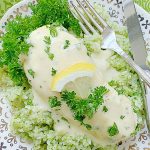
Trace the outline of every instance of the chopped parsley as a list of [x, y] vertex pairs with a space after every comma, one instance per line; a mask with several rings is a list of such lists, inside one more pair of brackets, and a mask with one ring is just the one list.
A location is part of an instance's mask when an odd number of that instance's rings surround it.
[[62, 101], [66, 102], [66, 103], [73, 113], [74, 115], [74, 119], [80, 121], [82, 125], [83, 123], [83, 121], [86, 117], [91, 118], [92, 118], [95, 112], [96, 112], [100, 105], [102, 105], [103, 101], [103, 97], [108, 91], [105, 87], [102, 86], [95, 88], [91, 93], [86, 99], [83, 99], [75, 95], [77, 94], [73, 91], [71, 92], [65, 91], [64, 90], [61, 94]]
[[53, 37], [57, 37], [58, 36], [58, 32], [57, 31], [56, 26], [52, 25], [49, 27], [50, 33], [50, 35]]
[[123, 120], [125, 117], [126, 116], [121, 115], [120, 118], [121, 119]]
[[[27, 55], [30, 47], [32, 46], [27, 41], [27, 40], [31, 32], [40, 27], [45, 25], [50, 24], [50, 25], [57, 22], [60, 26], [61, 25], [67, 29], [71, 30], [78, 36], [80, 36], [82, 31], [79, 24], [78, 20], [74, 18], [72, 14], [68, 8], [68, 1], [66, 0], [38, 0], [38, 3], [35, 5], [29, 5], [32, 10], [32, 16], [28, 16], [24, 17], [18, 16], [14, 19], [6, 24], [6, 32], [1, 38], [3, 44], [2, 45], [3, 49], [0, 52], [0, 66], [1, 68], [5, 67], [7, 72], [8, 72], [9, 77], [11, 78], [15, 85], [27, 87], [29, 88], [30, 86], [29, 84], [21, 63], [18, 61], [20, 54], [24, 54]], [[51, 54], [49, 59], [53, 59], [53, 54]], [[48, 43], [50, 42], [49, 40]]]
[[82, 125], [83, 125], [89, 130], [93, 129], [91, 128], [93, 127], [89, 124], [87, 124], [83, 122]]
[[45, 51], [48, 55], [50, 51], [50, 47], [46, 47]]
[[61, 119], [68, 123], [70, 122], [64, 117], [61, 117]]
[[108, 110], [109, 109], [105, 106], [103, 106], [103, 112], [107, 112]]
[[61, 106], [61, 102], [58, 100], [56, 96], [52, 97], [50, 97], [49, 100], [49, 106], [52, 108], [56, 107]]
[[49, 59], [53, 60], [54, 58], [54, 54], [50, 52], [50, 47], [46, 47], [45, 51], [47, 54], [49, 58]]
[[49, 53], [48, 55], [51, 60], [55, 59], [54, 58], [54, 54], [53, 53]]
[[28, 72], [32, 77], [33, 79], [35, 76], [35, 72], [31, 69], [29, 69]]
[[109, 136], [114, 136], [120, 133], [119, 132], [119, 131], [117, 126], [115, 122], [111, 127], [108, 128], [108, 132]]
[[57, 72], [57, 70], [56, 70], [53, 68], [52, 67], [51, 74], [53, 76], [55, 76]]
[[50, 47], [48, 45], [45, 50], [45, 51], [47, 54], [49, 58], [49, 59], [53, 60], [54, 58], [54, 54], [50, 52]]
[[52, 44], [51, 43], [51, 41], [50, 36], [44, 36], [44, 42], [48, 45]]
[[70, 45], [70, 41], [69, 40], [65, 40], [64, 49], [67, 49]]

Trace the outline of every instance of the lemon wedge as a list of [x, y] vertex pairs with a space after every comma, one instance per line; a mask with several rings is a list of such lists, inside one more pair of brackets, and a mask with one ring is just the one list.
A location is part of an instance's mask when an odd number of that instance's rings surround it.
[[93, 64], [85, 62], [80, 62], [82, 63], [77, 63], [72, 65], [65, 69], [60, 72], [59, 72], [53, 77], [50, 87], [52, 91], [54, 91], [61, 92], [64, 87], [66, 84], [75, 80], [78, 78], [85, 77], [92, 77], [96, 68], [97, 67]]

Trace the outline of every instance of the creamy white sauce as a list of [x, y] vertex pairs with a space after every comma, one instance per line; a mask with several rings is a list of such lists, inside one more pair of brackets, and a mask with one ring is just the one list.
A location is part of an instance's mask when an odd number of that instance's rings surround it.
[[[80, 78], [66, 85], [64, 89], [75, 90], [78, 95], [83, 94], [83, 97], [86, 97], [89, 93], [90, 89], [101, 85], [106, 86], [109, 91], [104, 97], [104, 101], [103, 105], [98, 110], [90, 120], [86, 119], [85, 122], [93, 126], [92, 130], [88, 130], [82, 125], [78, 121], [74, 120], [73, 115], [67, 105], [63, 103], [60, 110], [51, 109], [53, 116], [55, 120], [55, 130], [62, 132], [67, 132], [74, 135], [84, 134], [91, 138], [96, 142], [102, 145], [114, 144], [124, 139], [128, 138], [135, 128], [137, 124], [137, 117], [132, 108], [130, 100], [126, 97], [122, 95], [118, 95], [116, 91], [108, 85], [107, 86], [108, 82], [117, 77], [120, 74], [110, 66], [107, 60], [111, 55], [111, 51], [102, 51], [97, 54], [93, 54], [92, 57], [88, 57], [86, 53], [86, 49], [84, 45], [80, 43], [80, 39], [78, 39], [72, 35], [60, 28], [58, 28], [58, 36], [54, 38], [52, 37], [50, 35], [49, 30], [46, 26], [44, 26], [32, 32], [29, 38], [29, 42], [34, 46], [29, 49], [29, 54], [24, 63], [24, 69], [29, 80], [32, 86], [34, 95], [34, 102], [38, 105], [46, 110], [50, 110], [48, 103], [48, 98], [55, 95], [59, 97], [59, 93], [51, 91], [50, 84], [52, 79], [51, 72], [51, 67], [55, 68], [59, 71], [61, 71], [72, 64], [83, 61], [87, 61], [96, 65], [96, 70], [92, 78], [85, 77], [84, 79]], [[44, 36], [50, 36], [51, 38], [51, 52], [54, 53], [55, 57], [53, 61], [50, 60], [44, 50], [46, 47], [44, 40]], [[119, 130], [119, 134], [113, 137], [110, 137], [107, 131], [115, 122]], [[71, 44], [69, 48], [65, 49], [63, 48], [65, 40], [69, 40]], [[35, 73], [34, 79], [28, 72], [29, 69], [32, 69]], [[108, 108], [108, 112], [103, 112], [102, 107], [105, 106]], [[62, 121], [61, 117], [65, 117], [69, 123]], [[121, 115], [126, 117], [124, 119], [120, 119]], [[82, 88], [78, 91], [78, 87]]]
[[116, 79], [119, 75], [120, 73], [111, 67], [108, 61], [110, 58], [112, 54], [113, 53], [109, 50], [104, 50], [106, 51], [101, 51], [100, 53], [92, 54], [92, 59], [96, 65], [96, 69], [97, 67], [95, 75], [92, 79], [93, 81], [93, 85], [95, 86], [99, 86], [101, 84], [105, 84], [112, 80]]

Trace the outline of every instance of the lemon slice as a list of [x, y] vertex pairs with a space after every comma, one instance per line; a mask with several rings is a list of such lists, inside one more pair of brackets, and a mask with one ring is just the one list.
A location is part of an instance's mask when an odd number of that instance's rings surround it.
[[53, 78], [50, 86], [52, 91], [54, 91], [61, 92], [64, 87], [66, 84], [75, 80], [78, 78], [85, 77], [92, 77], [96, 68], [97, 67], [93, 64], [85, 62], [80, 62], [82, 63], [79, 63], [72, 65], [65, 69], [60, 72], [57, 73]]

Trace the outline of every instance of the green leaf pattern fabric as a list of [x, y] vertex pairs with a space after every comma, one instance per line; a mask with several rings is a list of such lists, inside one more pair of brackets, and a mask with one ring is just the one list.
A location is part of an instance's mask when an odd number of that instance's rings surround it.
[[[9, 8], [21, 0], [0, 0], [0, 19], [7, 10]], [[143, 7], [146, 11], [150, 13], [150, 0], [135, 0], [136, 3]]]
[[136, 0], [134, 1], [146, 10], [146, 11], [150, 13], [150, 0]]

